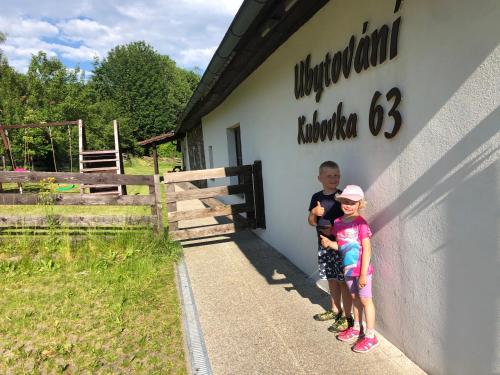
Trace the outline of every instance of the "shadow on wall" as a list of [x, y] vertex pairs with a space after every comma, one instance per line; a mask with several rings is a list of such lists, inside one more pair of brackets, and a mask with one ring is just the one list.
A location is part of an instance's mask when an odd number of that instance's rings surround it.
[[500, 283], [497, 225], [498, 215], [498, 162], [499, 156], [498, 135], [500, 110], [499, 106], [482, 121], [447, 152], [392, 203], [372, 218], [371, 224], [375, 233], [398, 216], [404, 221], [417, 216], [432, 206], [445, 205], [446, 214], [442, 216], [447, 232], [447, 242], [437, 245], [431, 256], [443, 251], [447, 252], [442, 257], [445, 263], [443, 293], [445, 311], [437, 312], [444, 315], [443, 344], [439, 350], [443, 352], [447, 374], [469, 374], [474, 373], [489, 374], [498, 373], [498, 359], [499, 347], [498, 328], [500, 291], [498, 287]]
[[[481, 172], [461, 181], [449, 195], [446, 204], [448, 224], [448, 241], [444, 250], [438, 247], [435, 251], [446, 251], [446, 280], [443, 286], [446, 290], [446, 319], [444, 347], [445, 362], [448, 366], [446, 373], [453, 374], [498, 374], [500, 370], [498, 354], [500, 349], [498, 336], [499, 332], [498, 321], [499, 317], [500, 282], [497, 223], [498, 213], [498, 172], [493, 164]], [[474, 201], [474, 208], [473, 212], [463, 212], [463, 201]]]
[[[474, 152], [498, 134], [498, 124], [493, 120], [500, 117], [500, 111], [498, 107], [490, 116], [479, 124], [457, 143], [430, 168], [396, 199], [382, 211], [373, 216], [370, 225], [375, 234], [397, 216], [406, 211], [409, 206], [420, 200], [412, 209], [405, 214], [405, 218], [415, 216], [451, 192], [467, 178], [474, 175], [476, 168], [489, 159], [498, 159], [498, 147], [487, 151], [480, 156], [467, 162], [461, 168], [455, 169]], [[457, 170], [446, 177], [449, 172]]]

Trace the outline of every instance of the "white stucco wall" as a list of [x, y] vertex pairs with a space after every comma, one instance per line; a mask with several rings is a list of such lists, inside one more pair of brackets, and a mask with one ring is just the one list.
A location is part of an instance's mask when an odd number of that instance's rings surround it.
[[[271, 56], [215, 110], [202, 119], [205, 153], [211, 145], [215, 168], [229, 165], [227, 129], [238, 124], [241, 128], [242, 148], [244, 164], [262, 159], [266, 210], [267, 230], [256, 232], [308, 274], [314, 274], [316, 266], [315, 231], [306, 224], [307, 208], [311, 194], [321, 189], [316, 179], [318, 165], [325, 160], [336, 160], [342, 168], [341, 187], [356, 183], [364, 188], [369, 203], [365, 213], [374, 233], [375, 299], [377, 310], [377, 329], [428, 372], [439, 374], [487, 374], [500, 372], [500, 258], [498, 232], [500, 113], [500, 3], [496, 0], [405, 1], [399, 13], [402, 17], [398, 56], [393, 60], [351, 76], [325, 89], [320, 102], [315, 103], [314, 94], [296, 101], [294, 94], [294, 65], [311, 53], [313, 64], [319, 63], [326, 54], [345, 48], [351, 35], [362, 36], [362, 23], [369, 20], [369, 33], [385, 23], [390, 24], [398, 17], [393, 14], [394, 2], [352, 1], [331, 1]], [[304, 114], [309, 122], [317, 108], [321, 119], [330, 118], [340, 100], [344, 103], [344, 115], [358, 113], [358, 137], [350, 140], [321, 142], [305, 145], [297, 145], [297, 118]], [[384, 94], [395, 85], [401, 89], [403, 100], [399, 107], [404, 119], [400, 132], [390, 141], [383, 136], [389, 125], [375, 138], [368, 129], [368, 112], [373, 93], [377, 90]], [[382, 100], [386, 112], [391, 106]]]

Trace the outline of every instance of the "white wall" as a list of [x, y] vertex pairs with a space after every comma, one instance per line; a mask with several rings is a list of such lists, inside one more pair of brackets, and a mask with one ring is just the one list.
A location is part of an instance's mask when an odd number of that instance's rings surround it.
[[[318, 164], [329, 159], [339, 162], [342, 169], [341, 185], [358, 184], [364, 188], [369, 202], [365, 214], [374, 232], [375, 296], [378, 329], [426, 371], [441, 374], [487, 374], [500, 372], [500, 256], [498, 235], [500, 84], [500, 4], [497, 0], [467, 1], [403, 1], [398, 58], [357, 74], [352, 71], [349, 79], [341, 78], [338, 83], [325, 89], [320, 103], [314, 102], [314, 95], [298, 100], [294, 98], [294, 65], [311, 53], [313, 64], [319, 63], [326, 53], [344, 49], [351, 35], [362, 37], [362, 23], [369, 20], [369, 32], [397, 18], [393, 13], [394, 2], [350, 1], [331, 1], [271, 56], [264, 64], [240, 85], [225, 102], [202, 120], [206, 155], [212, 145], [215, 167], [228, 166], [227, 128], [240, 124], [244, 164], [262, 159], [266, 210], [267, 230], [256, 232], [308, 274], [315, 273], [316, 266], [315, 232], [305, 223], [310, 195], [320, 189], [316, 179]], [[340, 100], [344, 102], [344, 114], [358, 113], [358, 138], [342, 141], [335, 140], [304, 145], [297, 145], [297, 118], [304, 114], [310, 122], [316, 108], [322, 119], [331, 116]], [[368, 115], [371, 98], [376, 90], [385, 93], [395, 85], [401, 89], [403, 100], [399, 108], [405, 121], [395, 139], [387, 140], [382, 133], [375, 138], [368, 129]]]

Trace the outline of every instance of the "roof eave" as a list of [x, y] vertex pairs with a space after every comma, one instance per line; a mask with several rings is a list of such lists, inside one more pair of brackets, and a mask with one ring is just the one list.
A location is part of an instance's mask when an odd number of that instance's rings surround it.
[[236, 87], [254, 71], [283, 43], [329, 1], [327, 0], [317, 0], [313, 2], [309, 0], [289, 0], [267, 1], [246, 0], [242, 5], [211, 61], [184, 111], [179, 118], [176, 130], [177, 136], [183, 136], [187, 131], [200, 124], [201, 118], [218, 106]]

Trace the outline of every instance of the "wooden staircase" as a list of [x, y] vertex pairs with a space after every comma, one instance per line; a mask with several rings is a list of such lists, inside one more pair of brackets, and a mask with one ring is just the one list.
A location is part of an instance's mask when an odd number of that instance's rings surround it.
[[[122, 165], [123, 165], [119, 148], [118, 124], [116, 120], [113, 121], [114, 135], [114, 149], [108, 150], [84, 150], [85, 144], [85, 132], [83, 126], [83, 122], [79, 121], [79, 157], [80, 173], [106, 173], [123, 174]], [[106, 195], [121, 195], [126, 194], [125, 187], [121, 185], [114, 185], [94, 183], [95, 184], [84, 184], [80, 185], [80, 194]]]

